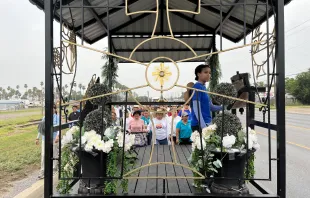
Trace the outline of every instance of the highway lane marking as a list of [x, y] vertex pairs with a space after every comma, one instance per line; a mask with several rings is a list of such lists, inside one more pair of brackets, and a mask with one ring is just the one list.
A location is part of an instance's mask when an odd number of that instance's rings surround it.
[[[288, 141], [285, 142], [288, 144], [293, 145], [298, 147], [303, 148], [307, 150], [310, 150], [310, 148], [306, 146], [292, 142]], [[260, 132], [255, 132], [258, 134], [268, 137], [268, 134], [267, 134]], [[272, 139], [276, 139], [276, 137], [275, 136], [271, 136]]]
[[308, 130], [310, 130], [310, 128], [298, 126], [287, 124], [287, 126], [295, 128], [303, 129]]

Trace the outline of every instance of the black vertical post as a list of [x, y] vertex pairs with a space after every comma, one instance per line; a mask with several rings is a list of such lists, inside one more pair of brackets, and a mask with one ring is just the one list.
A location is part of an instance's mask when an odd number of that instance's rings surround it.
[[[213, 33], [213, 38], [212, 51], [215, 52], [216, 50], [216, 33]], [[217, 69], [213, 67], [213, 64], [211, 67], [211, 79], [214, 75], [214, 70]], [[215, 118], [216, 114], [216, 113], [212, 111], [212, 118]], [[212, 98], [209, 99], [212, 100]]]
[[[249, 125], [247, 127], [249, 126], [250, 127], [253, 129], [254, 129], [254, 125], [252, 121], [255, 120], [255, 105], [253, 104], [249, 104], [251, 103], [247, 104], [248, 108], [247, 106], [248, 111], [247, 111], [246, 115], [249, 119], [249, 123], [248, 123]], [[249, 101], [255, 102], [255, 94], [254, 90], [250, 88], [248, 93], [249, 95]]]
[[160, 32], [163, 37], [164, 35], [164, 8], [165, 10], [164, 0], [161, 0], [160, 5], [160, 9], [159, 7], [160, 11], [160, 18], [161, 16], [160, 20], [161, 18], [160, 27]]
[[285, 41], [284, 14], [284, 0], [276, 0], [278, 1], [273, 1], [276, 9], [276, 19], [275, 23], [276, 35], [276, 71], [278, 75], [276, 78], [276, 98], [277, 120], [277, 159], [278, 157], [277, 166], [277, 171], [278, 169], [277, 178], [277, 194], [282, 198], [286, 198], [286, 138], [285, 131], [286, 133], [285, 122]]
[[45, 23], [45, 127], [46, 131], [45, 136], [45, 148], [44, 153], [45, 151], [44, 174], [44, 197], [47, 198], [51, 196], [53, 192], [53, 173], [52, 166], [53, 162], [52, 158], [53, 154], [53, 140], [52, 136], [53, 130], [53, 1], [47, 0], [44, 1]]
[[125, 145], [126, 131], [126, 115], [127, 109], [128, 95], [128, 91], [126, 91], [125, 96], [125, 110], [124, 115], [125, 113], [124, 117], [123, 128], [124, 129], [123, 134], [123, 140], [122, 155], [121, 173], [121, 176], [119, 176], [123, 178], [124, 168], [125, 152], [125, 147], [124, 149]]
[[[63, 98], [62, 93], [62, 56], [62, 39], [60, 39], [60, 67], [59, 76], [60, 74], [59, 91], [60, 96], [59, 99], [59, 119], [60, 117], [59, 124], [59, 136], [58, 149], [59, 147], [58, 156], [58, 171], [59, 169], [58, 179], [62, 178], [61, 177], [61, 154], [62, 150], [61, 148], [62, 126], [61, 128], [62, 122], [62, 101]], [[59, 1], [60, 19], [59, 21], [60, 25], [60, 38], [62, 38], [62, 17], [62, 0]], [[66, 117], [66, 123], [67, 121], [67, 115]], [[64, 107], [64, 111], [66, 108], [67, 107]], [[55, 72], [56, 74], [56, 70], [55, 68]]]
[[[107, 19], [107, 29], [108, 33], [107, 31], [108, 37], [108, 49], [111, 54], [113, 52], [112, 43], [112, 36], [110, 30], [110, 21], [109, 19], [110, 15], [109, 8], [110, 10], [109, 5], [110, 0], [106, 1], [108, 2]], [[109, 86], [111, 93], [113, 89], [112, 84], [112, 76], [110, 73], [108, 77], [109, 78], [108, 82], [109, 82], [108, 86]], [[113, 60], [112, 56], [110, 56], [108, 57], [109, 65], [109, 71], [111, 71], [111, 67]], [[111, 98], [111, 100], [110, 103], [112, 100]]]

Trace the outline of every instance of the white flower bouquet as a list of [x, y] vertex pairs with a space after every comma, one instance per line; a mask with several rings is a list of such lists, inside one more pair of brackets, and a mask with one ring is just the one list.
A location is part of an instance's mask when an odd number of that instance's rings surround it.
[[[197, 131], [193, 132], [191, 136], [192, 144], [192, 152], [190, 161], [192, 167], [201, 172], [205, 171], [208, 175], [212, 175], [218, 171], [222, 166], [222, 161], [228, 153], [230, 155], [235, 154], [240, 155], [244, 154], [248, 152], [253, 154], [255, 151], [259, 150], [260, 146], [258, 142], [258, 139], [255, 131], [249, 127], [248, 130], [248, 136], [246, 128], [243, 128], [234, 135], [233, 133], [229, 134], [228, 133], [224, 134], [223, 139], [219, 134], [220, 129], [215, 123], [203, 129], [201, 134]], [[219, 154], [222, 150], [223, 154], [221, 155]], [[195, 181], [199, 187], [198, 181]], [[220, 159], [222, 156], [223, 159]]]

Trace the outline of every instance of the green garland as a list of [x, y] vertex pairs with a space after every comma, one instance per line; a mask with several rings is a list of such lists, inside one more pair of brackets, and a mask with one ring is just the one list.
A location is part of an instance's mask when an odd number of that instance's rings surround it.
[[[116, 174], [118, 170], [118, 165], [117, 161], [119, 150], [117, 147], [116, 143], [115, 142], [113, 150], [108, 154], [107, 168], [107, 172], [106, 172], [108, 177], [112, 177], [116, 176]], [[109, 180], [111, 181], [106, 181], [105, 184], [104, 193], [108, 195], [111, 194], [116, 194], [117, 180]]]
[[[212, 91], [213, 91], [216, 85], [219, 84], [219, 81], [222, 76], [221, 67], [219, 60], [219, 56], [218, 54], [214, 54], [210, 57], [209, 62], [209, 63], [211, 70], [211, 79], [209, 85], [209, 90]], [[215, 51], [217, 51], [216, 49]]]
[[[74, 175], [74, 171], [76, 171], [76, 165], [78, 162], [78, 158], [71, 150], [69, 144], [62, 149], [61, 160], [61, 169], [59, 174], [64, 178], [72, 178]], [[65, 194], [69, 193], [70, 189], [69, 184], [74, 180], [59, 180], [59, 182], [56, 188], [59, 193], [61, 194]]]
[[[249, 178], [254, 178], [255, 172], [255, 163], [254, 165], [255, 161], [255, 153], [251, 153], [249, 158], [248, 159], [248, 165], [246, 165], [244, 173], [245, 177], [246, 177]], [[248, 169], [248, 177], [247, 176], [247, 167]]]
[[[107, 172], [107, 176], [112, 177], [119, 177], [120, 175], [121, 174], [116, 174], [122, 172], [118, 170], [120, 170], [119, 163], [122, 159], [118, 158], [122, 156], [123, 149], [118, 147], [116, 142], [113, 149], [108, 155]], [[108, 195], [112, 194], [116, 194], [119, 187], [121, 187], [124, 193], [128, 193], [128, 179], [122, 179], [120, 183], [118, 183], [118, 180], [114, 180], [106, 181], [105, 183], [104, 194]], [[123, 173], [125, 173], [129, 171], [131, 166], [132, 167], [135, 165], [136, 157], [134, 154], [130, 154], [130, 151], [126, 152], [125, 153], [124, 160]]]

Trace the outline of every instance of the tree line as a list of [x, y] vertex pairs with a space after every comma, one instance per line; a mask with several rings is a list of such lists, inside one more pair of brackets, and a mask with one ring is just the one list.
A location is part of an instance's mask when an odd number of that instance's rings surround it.
[[295, 97], [297, 100], [303, 104], [305, 104], [309, 105], [310, 103], [310, 69], [308, 69], [308, 71], [298, 74], [295, 78], [291, 78], [287, 77], [285, 81], [286, 94], [287, 93], [288, 93]]
[[[9, 86], [7, 88], [1, 87], [0, 88], [0, 100], [18, 100], [22, 99], [23, 100], [40, 101], [45, 98], [44, 97], [45, 92], [44, 89], [44, 83], [40, 81], [40, 87], [29, 87], [26, 83], [22, 89], [20, 85], [16, 85], [16, 88]], [[81, 99], [83, 96], [85, 92], [86, 88], [86, 86], [81, 83], [77, 84], [78, 83], [73, 83], [73, 88], [71, 92], [71, 99]], [[62, 93], [64, 97], [68, 97], [70, 93], [70, 89], [72, 84], [71, 82], [70, 85], [66, 84], [62, 87]], [[60, 96], [58, 87], [55, 84], [54, 90], [54, 94], [55, 98], [59, 98]]]

